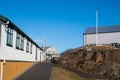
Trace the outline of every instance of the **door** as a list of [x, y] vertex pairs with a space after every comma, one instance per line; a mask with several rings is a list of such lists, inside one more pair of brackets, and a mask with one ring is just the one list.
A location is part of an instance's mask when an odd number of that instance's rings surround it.
[[37, 46], [36, 49], [36, 55], [35, 59], [37, 62]]

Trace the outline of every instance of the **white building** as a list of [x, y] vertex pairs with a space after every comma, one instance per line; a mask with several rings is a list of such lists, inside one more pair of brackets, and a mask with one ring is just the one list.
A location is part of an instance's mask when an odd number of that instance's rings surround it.
[[95, 45], [96, 43], [96, 39], [99, 46], [100, 45], [115, 43], [120, 43], [120, 25], [116, 25], [118, 26], [114, 26], [100, 27], [98, 29], [98, 33], [96, 36], [96, 27], [91, 28], [87, 28], [83, 34], [84, 44], [85, 45]]
[[24, 61], [38, 61], [45, 60], [41, 57], [43, 56], [42, 48], [37, 45], [33, 40], [22, 31], [14, 24], [8, 19], [2, 16], [0, 16], [0, 60], [4, 60], [5, 62], [5, 60]]
[[56, 51], [58, 50], [51, 46], [47, 46], [49, 47], [45, 47], [45, 49], [44, 49], [46, 53], [46, 60], [50, 60], [55, 57], [60, 57], [60, 54]]

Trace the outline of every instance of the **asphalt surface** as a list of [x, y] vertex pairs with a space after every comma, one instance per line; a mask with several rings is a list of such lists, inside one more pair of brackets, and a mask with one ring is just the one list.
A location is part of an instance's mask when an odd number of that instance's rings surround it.
[[50, 78], [51, 73], [53, 64], [50, 62], [39, 62], [34, 65], [29, 69], [21, 75], [18, 77], [16, 77], [18, 78], [14, 80], [49, 80]]

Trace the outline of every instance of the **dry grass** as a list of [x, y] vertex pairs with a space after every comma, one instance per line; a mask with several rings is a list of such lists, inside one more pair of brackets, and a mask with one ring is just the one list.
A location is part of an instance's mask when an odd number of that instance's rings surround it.
[[53, 67], [53, 68], [50, 80], [91, 80], [93, 79], [83, 78], [81, 77], [75, 73], [68, 70], [56, 67]]

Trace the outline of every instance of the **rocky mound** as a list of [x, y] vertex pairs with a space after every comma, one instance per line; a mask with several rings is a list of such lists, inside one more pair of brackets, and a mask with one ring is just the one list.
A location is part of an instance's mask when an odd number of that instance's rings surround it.
[[117, 48], [116, 48], [109, 46], [83, 46], [85, 47], [77, 48], [75, 49], [62, 55], [60, 58], [54, 58], [52, 61], [58, 65], [62, 66], [62, 67], [74, 70], [79, 72], [80, 71], [85, 72], [83, 73], [87, 73], [89, 74], [95, 78], [99, 78], [100, 80], [100, 78], [112, 80], [120, 80], [120, 50]]

